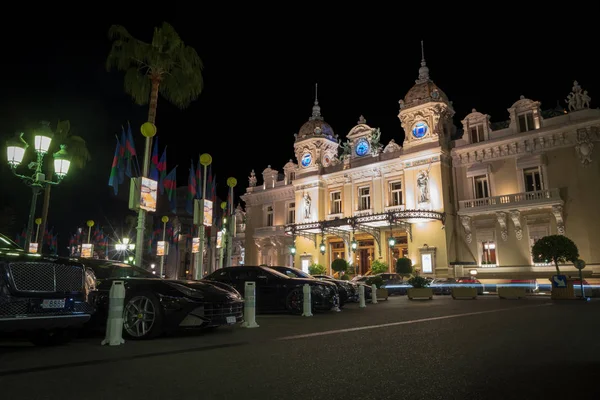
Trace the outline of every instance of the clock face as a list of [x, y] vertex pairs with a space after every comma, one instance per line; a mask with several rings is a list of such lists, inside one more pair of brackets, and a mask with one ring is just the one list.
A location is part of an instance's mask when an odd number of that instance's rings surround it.
[[412, 132], [413, 137], [417, 139], [419, 139], [423, 137], [427, 134], [428, 128], [428, 127], [427, 123], [423, 121], [418, 121], [414, 126]]
[[305, 153], [302, 157], [301, 161], [301, 165], [304, 167], [308, 167], [310, 165], [312, 161], [312, 157], [311, 153]]
[[366, 155], [369, 151], [369, 144], [365, 139], [361, 139], [357, 145], [356, 146], [355, 151], [358, 156], [362, 156]]

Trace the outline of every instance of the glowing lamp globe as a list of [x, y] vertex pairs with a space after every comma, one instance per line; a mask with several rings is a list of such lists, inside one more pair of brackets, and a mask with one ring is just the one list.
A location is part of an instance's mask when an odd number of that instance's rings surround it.
[[94, 226], [95, 222], [92, 220], [88, 220], [86, 223], [86, 225], [90, 228]]
[[147, 138], [150, 138], [156, 135], [157, 131], [156, 127], [153, 123], [149, 122], [144, 122], [146, 123], [142, 124], [140, 130], [143, 136]]
[[225, 209], [227, 206], [227, 202], [223, 201], [220, 205], [221, 209], [225, 210]]
[[35, 221], [36, 225], [41, 225], [42, 221], [42, 218], [36, 218]]
[[66, 150], [66, 145], [61, 145], [59, 151], [54, 154], [54, 163], [55, 173], [59, 179], [64, 178], [68, 173], [70, 166], [71, 161], [69, 159], [68, 154]]
[[227, 179], [227, 185], [231, 188], [235, 187], [237, 185], [237, 181], [236, 178], [232, 177], [231, 177]]
[[39, 134], [34, 136], [34, 150], [37, 152], [41, 154], [45, 154], [48, 152], [52, 139], [49, 135]]
[[26, 148], [26, 144], [22, 142], [16, 140], [12, 140], [7, 142], [7, 160], [11, 168], [15, 168], [20, 165], [23, 160]]
[[169, 217], [167, 216], [163, 216], [161, 219], [161, 220], [163, 223], [167, 223], [169, 221]]

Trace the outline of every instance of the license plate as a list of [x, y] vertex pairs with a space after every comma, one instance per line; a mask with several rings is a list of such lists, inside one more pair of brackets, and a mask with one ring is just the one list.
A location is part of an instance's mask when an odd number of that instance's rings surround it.
[[234, 316], [227, 316], [226, 318], [226, 322], [229, 324], [235, 324], [236, 322], [236, 317]]
[[64, 308], [65, 306], [65, 299], [44, 299], [41, 305], [43, 309], [55, 309]]

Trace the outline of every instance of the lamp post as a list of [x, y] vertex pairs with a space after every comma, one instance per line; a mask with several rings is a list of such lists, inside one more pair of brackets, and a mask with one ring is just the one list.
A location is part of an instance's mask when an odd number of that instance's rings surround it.
[[226, 214], [227, 202], [221, 202], [221, 208], [223, 211], [223, 227], [221, 231], [221, 242], [219, 247], [218, 260], [218, 267], [219, 269], [223, 267], [224, 250], [223, 245], [223, 234], [227, 235], [227, 224], [228, 220]]
[[88, 220], [86, 223], [86, 224], [88, 228], [88, 234], [87, 243], [92, 243], [90, 242], [91, 238], [91, 229], [95, 224], [96, 223], [92, 220]]
[[[149, 173], [152, 139], [156, 135], [157, 129], [155, 125], [151, 122], [146, 122], [141, 125], [140, 131], [146, 139], [145, 144], [142, 174], [142, 177], [148, 177]], [[135, 250], [135, 265], [142, 266], [142, 259], [144, 239], [144, 235], [146, 215], [146, 211], [140, 207], [138, 213], [138, 217], [137, 232]]]
[[204, 200], [206, 200], [207, 167], [212, 163], [212, 158], [210, 154], [205, 153], [201, 155], [199, 160], [201, 165], [203, 165], [203, 178], [202, 185], [203, 183], [202, 197], [200, 205], [199, 230], [199, 251], [196, 257], [196, 267], [194, 270], [195, 280], [199, 280], [203, 278], [203, 266], [204, 244], [205, 229], [204, 222]]
[[[168, 216], [164, 216], [160, 219], [163, 223], [163, 225], [162, 240], [165, 245], [165, 247], [164, 251], [165, 251], [167, 251], [167, 246], [165, 242], [166, 234], [166, 225], [169, 220]], [[161, 256], [160, 265], [160, 277], [163, 278], [164, 265], [165, 253], [163, 252], [163, 255]]]
[[237, 184], [237, 180], [233, 177], [228, 177], [227, 182], [230, 191], [229, 196], [229, 228], [227, 231], [227, 238], [228, 236], [227, 245], [227, 258], [226, 265], [227, 267], [231, 266], [231, 262], [233, 247], [233, 237], [235, 229], [235, 222], [233, 206], [233, 189]]
[[20, 133], [19, 139], [9, 140], [7, 143], [7, 159], [12, 173], [23, 181], [32, 188], [32, 196], [27, 227], [27, 235], [25, 248], [28, 250], [30, 246], [37, 200], [38, 194], [48, 185], [58, 185], [67, 174], [70, 166], [70, 162], [65, 145], [61, 145], [59, 151], [53, 154], [54, 160], [55, 175], [57, 176], [57, 181], [46, 180], [42, 169], [44, 157], [48, 152], [52, 139], [52, 132], [48, 124], [44, 124], [41, 129], [35, 132], [34, 139], [34, 150], [36, 154], [36, 160], [29, 163], [28, 168], [33, 171], [33, 175], [24, 175], [16, 173], [16, 168], [22, 163], [26, 150], [30, 146], [23, 138], [24, 133]]

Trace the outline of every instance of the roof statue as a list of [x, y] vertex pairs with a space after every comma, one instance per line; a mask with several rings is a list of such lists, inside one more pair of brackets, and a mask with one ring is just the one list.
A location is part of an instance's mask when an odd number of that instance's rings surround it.
[[589, 104], [591, 99], [587, 91], [583, 91], [581, 87], [577, 81], [574, 81], [572, 91], [567, 97], [565, 101], [568, 105], [569, 111], [576, 111], [584, 109], [589, 108]]

